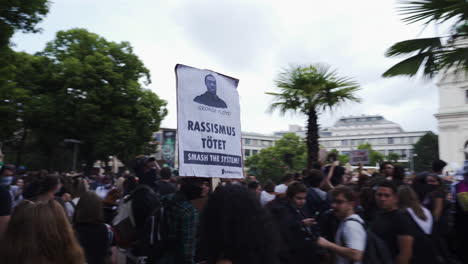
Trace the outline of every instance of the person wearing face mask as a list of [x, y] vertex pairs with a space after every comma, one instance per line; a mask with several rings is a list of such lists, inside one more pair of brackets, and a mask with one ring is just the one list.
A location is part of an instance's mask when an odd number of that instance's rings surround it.
[[158, 194], [158, 187], [157, 183], [158, 179], [158, 172], [161, 169], [154, 157], [151, 157], [142, 155], [137, 157], [136, 160], [135, 173], [139, 180], [139, 184], [144, 184], [148, 186], [153, 189]]
[[12, 165], [4, 165], [0, 170], [0, 238], [2, 237], [7, 228], [10, 218], [13, 201], [10, 191], [10, 186], [14, 178], [13, 176], [16, 168]]

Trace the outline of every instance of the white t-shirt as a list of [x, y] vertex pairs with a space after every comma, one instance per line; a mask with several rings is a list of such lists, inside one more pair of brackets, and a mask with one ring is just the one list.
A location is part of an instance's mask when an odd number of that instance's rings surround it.
[[[65, 202], [65, 207], [67, 214], [72, 220], [74, 213], [76, 205], [77, 205], [80, 198], [78, 197], [77, 197], [66, 203]], [[72, 203], [73, 203], [73, 205], [69, 204]]]
[[277, 185], [274, 190], [277, 193], [286, 193], [288, 186], [284, 184], [279, 184], [281, 185]]
[[269, 192], [263, 191], [262, 191], [260, 195], [260, 201], [262, 206], [264, 206], [269, 202], [275, 199], [276, 195], [272, 194], [267, 193]]
[[[352, 218], [364, 223], [361, 217], [355, 214], [353, 214], [342, 221], [339, 225], [335, 238], [335, 242], [337, 245], [358, 250], [364, 253], [365, 248], [366, 244], [366, 237], [367, 235], [363, 225], [353, 220], [346, 220]], [[335, 264], [349, 264], [350, 260], [344, 258], [338, 255], [337, 254]], [[351, 262], [354, 264], [360, 264], [363, 262]]]

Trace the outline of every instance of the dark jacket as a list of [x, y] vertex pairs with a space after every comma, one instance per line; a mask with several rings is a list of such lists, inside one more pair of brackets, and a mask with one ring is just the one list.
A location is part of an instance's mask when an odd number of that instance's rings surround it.
[[301, 209], [296, 208], [287, 200], [278, 199], [271, 204], [270, 211], [275, 219], [281, 234], [280, 262], [283, 264], [300, 264], [304, 263], [313, 264], [317, 259], [317, 248], [316, 243], [317, 235], [317, 231], [312, 228], [306, 228], [302, 223], [303, 219], [308, 218]]

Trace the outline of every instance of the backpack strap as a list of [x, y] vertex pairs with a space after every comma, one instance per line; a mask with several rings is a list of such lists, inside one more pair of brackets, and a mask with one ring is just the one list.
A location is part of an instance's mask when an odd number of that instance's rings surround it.
[[[366, 233], [367, 233], [367, 231], [365, 223], [358, 220], [354, 218], [348, 218], [343, 221], [343, 228], [344, 230], [344, 224], [349, 221], [358, 222], [363, 228]], [[341, 234], [340, 239], [341, 244], [343, 244], [344, 246], [343, 229]]]

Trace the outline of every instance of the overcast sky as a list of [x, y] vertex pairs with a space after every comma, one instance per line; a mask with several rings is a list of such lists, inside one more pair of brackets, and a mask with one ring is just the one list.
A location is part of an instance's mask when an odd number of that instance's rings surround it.
[[239, 89], [241, 108], [242, 131], [265, 133], [287, 129], [289, 124], [305, 125], [305, 117], [298, 115], [281, 116], [277, 113], [269, 114], [267, 110], [272, 99], [264, 93], [276, 91], [273, 80], [282, 67], [294, 64], [326, 63], [337, 69], [340, 75], [353, 78], [361, 84], [362, 89], [358, 94], [364, 102], [360, 104], [346, 104], [331, 113], [322, 113], [319, 124], [323, 127], [332, 126], [341, 116], [368, 114], [380, 114], [389, 120], [399, 123], [406, 131], [437, 130], [437, 123], [434, 115], [438, 109], [438, 93], [433, 81], [424, 81], [420, 79], [399, 78], [385, 79], [380, 75], [398, 60], [388, 59], [383, 56], [386, 49], [396, 42], [411, 38], [429, 35], [434, 29], [421, 32], [421, 25], [404, 25], [397, 12], [398, 2], [393, 0], [327, 1], [308, 1], [290, 0], [286, 1], [220, 0], [174, 0], [168, 1], [132, 0], [55, 0], [48, 15], [39, 25], [44, 31], [39, 34], [27, 34], [17, 33], [13, 39], [16, 50], [32, 53], [43, 49], [46, 42], [53, 40], [57, 31], [80, 27], [100, 35], [111, 41], [129, 41], [140, 58], [151, 71], [152, 84], [148, 87], [168, 102], [169, 114], [162, 123], [162, 127], [176, 128], [176, 98], [174, 66], [178, 63], [219, 72], [240, 79]]

